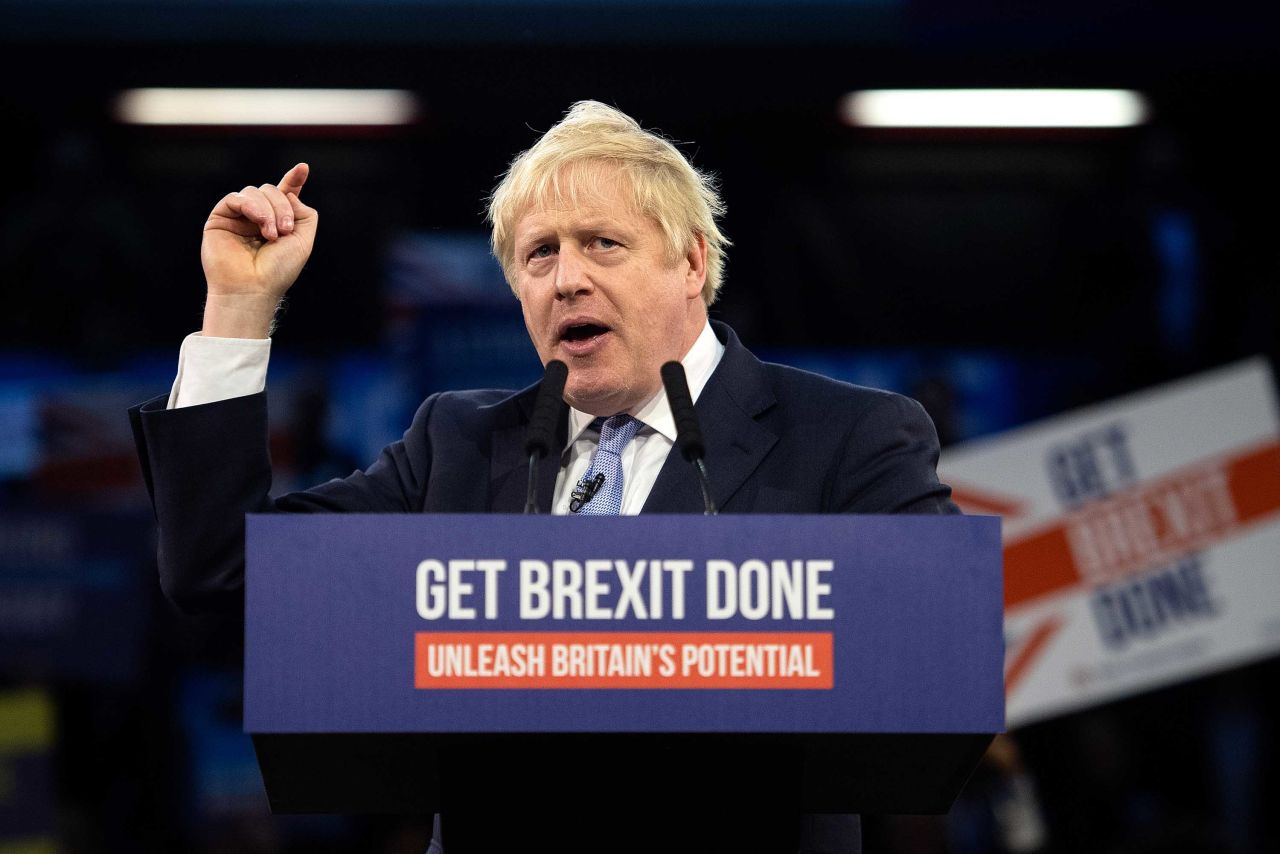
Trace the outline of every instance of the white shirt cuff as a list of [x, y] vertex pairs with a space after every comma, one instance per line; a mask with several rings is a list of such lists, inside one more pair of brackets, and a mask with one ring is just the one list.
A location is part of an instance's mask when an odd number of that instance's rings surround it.
[[258, 393], [264, 389], [269, 358], [271, 339], [250, 339], [206, 337], [196, 332], [185, 337], [180, 351], [178, 370], [167, 405], [168, 410], [214, 402]]

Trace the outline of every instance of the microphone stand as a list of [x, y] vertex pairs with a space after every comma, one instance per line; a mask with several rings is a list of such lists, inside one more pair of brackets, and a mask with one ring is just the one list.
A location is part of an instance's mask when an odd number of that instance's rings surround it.
[[529, 457], [528, 476], [524, 514], [537, 514], [537, 462], [550, 452], [559, 415], [563, 402], [563, 393], [569, 370], [562, 360], [552, 360], [546, 366], [543, 379], [540, 385], [524, 448]]
[[685, 459], [692, 463], [697, 474], [704, 504], [704, 515], [718, 515], [718, 510], [711, 495], [709, 478], [704, 460], [705, 446], [696, 413], [691, 398], [683, 366], [676, 360], [662, 365], [661, 375], [677, 428], [677, 443]]

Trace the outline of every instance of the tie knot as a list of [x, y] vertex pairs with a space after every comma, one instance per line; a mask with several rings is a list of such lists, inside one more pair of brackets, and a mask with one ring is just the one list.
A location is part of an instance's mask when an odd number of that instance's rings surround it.
[[612, 416], [606, 419], [602, 418], [597, 419], [600, 431], [599, 449], [607, 453], [620, 454], [622, 450], [637, 434], [644, 423], [624, 413]]

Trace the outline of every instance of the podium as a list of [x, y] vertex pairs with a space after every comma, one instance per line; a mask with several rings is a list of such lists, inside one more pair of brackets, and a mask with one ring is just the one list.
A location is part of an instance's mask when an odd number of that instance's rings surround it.
[[482, 515], [357, 515], [250, 515], [247, 527], [245, 727], [253, 738], [273, 812], [404, 813], [567, 810], [602, 815], [677, 809], [827, 813], [945, 813], [991, 739], [1004, 725], [1001, 551], [998, 518], [966, 516], [645, 516], [596, 518]]

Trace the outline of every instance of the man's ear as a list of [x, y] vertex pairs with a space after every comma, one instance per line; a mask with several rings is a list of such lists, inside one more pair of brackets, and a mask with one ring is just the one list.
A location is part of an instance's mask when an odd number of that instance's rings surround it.
[[685, 273], [686, 281], [686, 298], [691, 299], [700, 299], [702, 291], [706, 281], [707, 269], [707, 244], [705, 236], [696, 232], [683, 259], [688, 266]]

